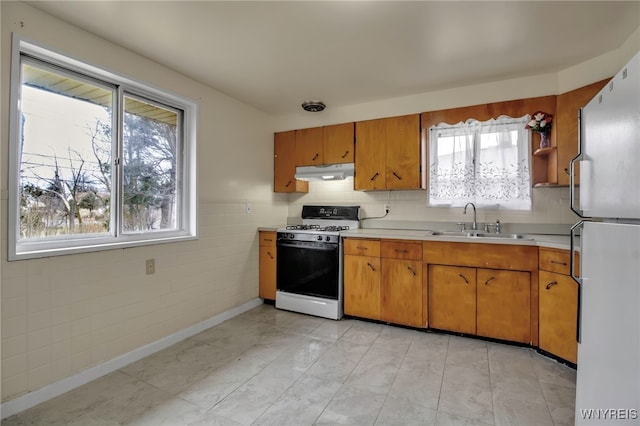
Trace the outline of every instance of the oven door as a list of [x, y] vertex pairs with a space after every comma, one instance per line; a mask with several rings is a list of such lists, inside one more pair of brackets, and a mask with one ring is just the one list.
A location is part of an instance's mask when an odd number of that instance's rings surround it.
[[316, 242], [284, 241], [277, 241], [277, 287], [278, 291], [338, 300], [339, 296], [339, 245]]

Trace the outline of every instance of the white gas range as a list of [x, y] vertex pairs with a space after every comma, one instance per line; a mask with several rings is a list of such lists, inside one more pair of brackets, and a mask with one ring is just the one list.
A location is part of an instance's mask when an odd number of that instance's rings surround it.
[[342, 246], [340, 232], [346, 230], [359, 228], [359, 206], [302, 206], [302, 225], [290, 226], [277, 230], [277, 275], [276, 308], [288, 310], [337, 320], [343, 316]]

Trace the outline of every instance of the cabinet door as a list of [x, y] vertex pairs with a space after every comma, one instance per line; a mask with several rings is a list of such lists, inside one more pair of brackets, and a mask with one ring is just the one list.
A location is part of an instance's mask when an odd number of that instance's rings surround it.
[[296, 158], [295, 162], [296, 166], [323, 165], [323, 127], [317, 127], [315, 128], [301, 129], [295, 131], [295, 152]]
[[481, 336], [524, 343], [531, 343], [530, 303], [531, 286], [529, 272], [482, 269], [478, 269], [477, 274], [477, 334]]
[[428, 311], [429, 325], [433, 328], [471, 334], [476, 334], [476, 268], [435, 265], [428, 265], [428, 281], [429, 303]]
[[275, 244], [273, 247], [269, 246], [259, 246], [259, 297], [264, 299], [275, 300], [276, 286], [276, 255]]
[[308, 192], [308, 182], [295, 180], [295, 131], [279, 132], [274, 135], [274, 192]]
[[376, 320], [380, 318], [380, 258], [364, 256], [344, 255], [344, 314]]
[[[569, 185], [569, 161], [576, 156], [578, 152], [578, 110], [589, 102], [602, 88], [610, 79], [606, 79], [574, 90], [557, 96], [556, 115], [556, 134], [558, 150], [557, 158], [558, 176], [558, 185]], [[576, 184], [580, 182], [578, 175], [576, 178]]]
[[393, 259], [382, 259], [381, 308], [381, 320], [392, 323], [424, 328], [422, 311], [424, 297], [422, 281], [422, 265], [420, 261], [416, 261]]
[[576, 283], [568, 276], [550, 272], [539, 271], [539, 347], [548, 352], [573, 363], [577, 363], [577, 348], [576, 335], [578, 288]]
[[386, 129], [386, 177], [387, 189], [419, 189], [421, 184], [420, 177], [420, 120], [419, 115], [412, 115], [388, 118], [384, 120]]
[[385, 156], [386, 156], [385, 135], [385, 121], [382, 119], [376, 120], [362, 121], [356, 123], [356, 138], [355, 169], [354, 188], [357, 190], [379, 190], [386, 189]]
[[323, 129], [323, 151], [324, 163], [327, 164], [350, 163], [354, 162], [354, 123], [346, 123], [344, 124], [325, 126]]

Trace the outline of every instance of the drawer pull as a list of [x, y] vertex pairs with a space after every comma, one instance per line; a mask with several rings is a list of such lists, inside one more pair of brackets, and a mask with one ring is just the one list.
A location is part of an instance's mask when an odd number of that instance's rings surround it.
[[349, 152], [349, 150], [347, 150], [341, 157], [341, 158], [345, 158], [348, 154]]
[[314, 161], [319, 157], [319, 153], [316, 153], [312, 159], [312, 161]]
[[398, 180], [402, 180], [402, 177], [400, 176], [395, 172], [393, 172], [393, 174]]
[[415, 269], [409, 266], [406, 268], [414, 275], [412, 276], [416, 276], [416, 273]]
[[369, 263], [367, 263], [367, 265], [371, 270], [372, 271], [376, 272], [374, 271], [376, 271], [374, 267]]
[[272, 259], [274, 259], [274, 256], [269, 252], [267, 252], [267, 255]]
[[488, 285], [490, 281], [495, 279], [495, 277], [491, 277], [485, 281], [485, 285]]
[[272, 242], [273, 240], [272, 239], [264, 238], [264, 241]]
[[558, 284], [557, 281], [551, 281], [553, 282], [549, 282], [546, 286], [546, 290], [548, 290], [553, 286]]
[[469, 282], [467, 278], [462, 274], [459, 274], [459, 278], [460, 277], [464, 280], [466, 284], [469, 284]]
[[359, 250], [368, 250], [368, 249], [367, 247], [357, 246], [355, 247]]
[[398, 253], [406, 253], [404, 254], [408, 253], [408, 250], [404, 249], [404, 250], [399, 249], [395, 249], [395, 252]]
[[377, 172], [369, 179], [372, 181], [376, 179], [379, 175], [379, 172]]
[[567, 266], [567, 263], [565, 262], [558, 261], [554, 260], [550, 260], [550, 263], [555, 264], [561, 265], [563, 266]]

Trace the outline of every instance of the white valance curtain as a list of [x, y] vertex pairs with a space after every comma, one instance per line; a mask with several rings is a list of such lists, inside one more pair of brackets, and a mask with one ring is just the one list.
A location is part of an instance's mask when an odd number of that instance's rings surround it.
[[530, 140], [530, 132], [526, 130], [525, 126], [529, 119], [529, 115], [519, 118], [503, 116], [483, 122], [472, 120], [454, 125], [442, 123], [429, 129], [430, 178], [429, 205], [462, 206], [468, 202], [473, 202], [478, 206], [515, 209], [531, 209]]

